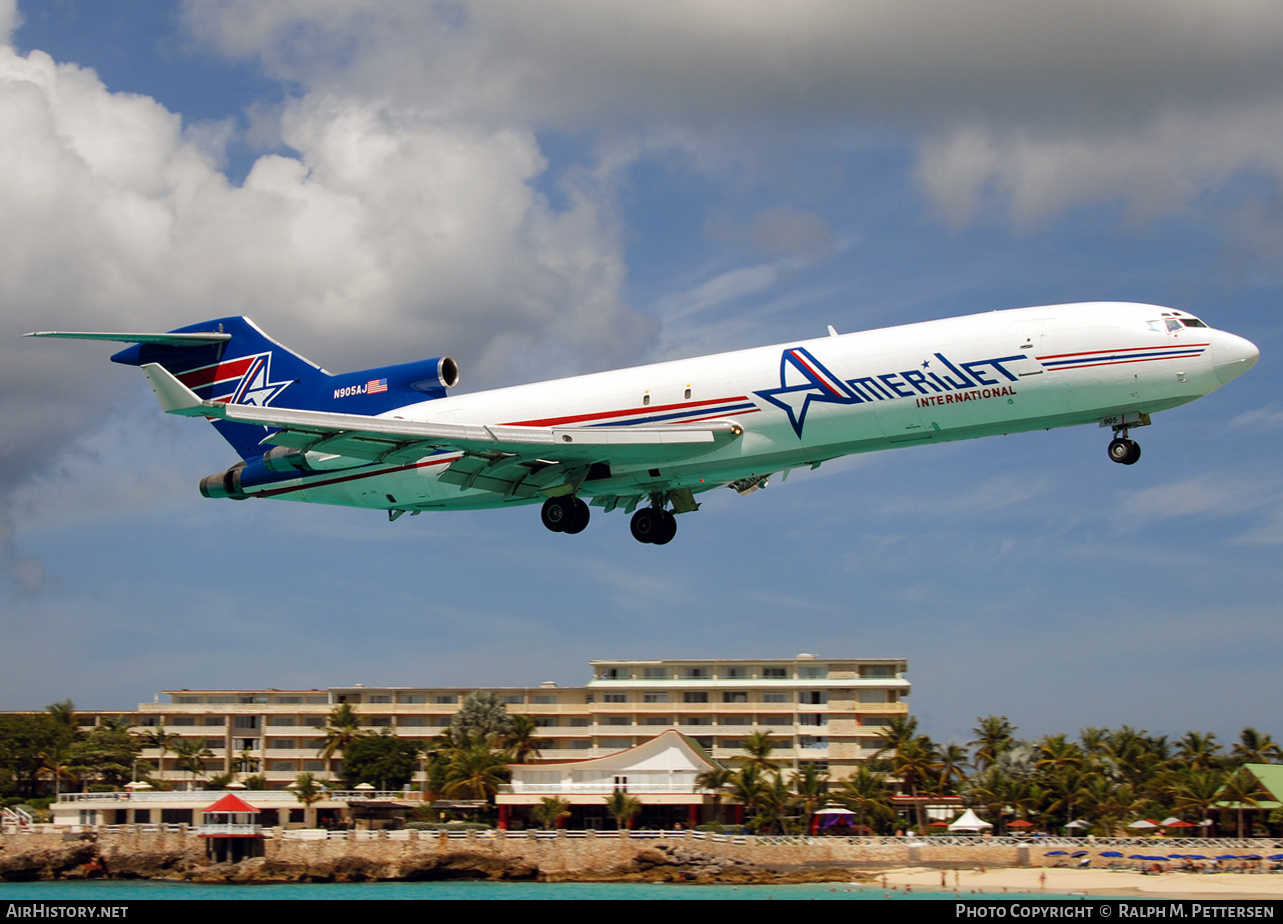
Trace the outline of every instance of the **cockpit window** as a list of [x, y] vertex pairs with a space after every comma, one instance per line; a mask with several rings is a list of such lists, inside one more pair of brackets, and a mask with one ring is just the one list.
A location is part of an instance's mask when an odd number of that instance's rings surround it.
[[1185, 327], [1194, 328], [1207, 328], [1206, 324], [1200, 320], [1190, 317], [1175, 318], [1170, 316], [1160, 320], [1151, 320], [1146, 322], [1146, 327], [1151, 330], [1162, 332], [1176, 332]]

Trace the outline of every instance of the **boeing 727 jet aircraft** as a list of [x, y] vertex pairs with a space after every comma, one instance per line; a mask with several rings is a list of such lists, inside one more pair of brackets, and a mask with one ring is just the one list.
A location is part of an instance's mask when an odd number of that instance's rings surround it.
[[445, 357], [334, 375], [274, 342], [245, 317], [227, 317], [163, 333], [36, 332], [27, 336], [117, 341], [134, 344], [111, 359], [142, 368], [166, 412], [210, 419], [243, 460], [200, 481], [206, 498], [270, 498], [384, 509], [393, 521], [406, 512], [487, 508], [542, 502], [542, 523], [553, 532], [580, 533], [589, 523], [589, 505], [631, 513], [631, 534], [642, 543], [666, 544], [676, 533], [676, 516], [698, 510], [697, 494], [725, 485], [744, 495], [766, 486], [769, 476], [853, 453], [1082, 424], [1096, 424], [1112, 431], [1107, 453], [1114, 463], [1135, 464], [1141, 449], [1128, 433], [1151, 422], [1151, 416], [1208, 394], [1253, 367], [1260, 353], [1252, 343], [1181, 311], [1140, 304], [1104, 302], [1009, 310], [882, 329], [803, 341], [463, 395], [446, 395], [460, 378], [455, 360]]

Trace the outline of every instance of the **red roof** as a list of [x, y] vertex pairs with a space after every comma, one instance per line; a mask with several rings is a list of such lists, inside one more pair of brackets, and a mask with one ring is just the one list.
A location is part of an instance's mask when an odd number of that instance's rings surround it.
[[258, 813], [260, 810], [248, 804], [233, 793], [229, 793], [215, 803], [203, 810], [204, 813]]

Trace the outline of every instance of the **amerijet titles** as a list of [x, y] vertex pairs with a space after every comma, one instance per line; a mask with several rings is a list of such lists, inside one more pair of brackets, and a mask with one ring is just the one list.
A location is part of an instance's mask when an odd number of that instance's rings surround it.
[[916, 398], [916, 406], [922, 407], [1016, 395], [1015, 389], [993, 377], [995, 373], [1012, 382], [1018, 382], [1019, 376], [1004, 366], [1028, 358], [1024, 353], [955, 364], [938, 352], [915, 369], [843, 380], [829, 370], [805, 348], [795, 347], [784, 351], [781, 358], [780, 387], [756, 392], [761, 398], [785, 411], [798, 438], [802, 437], [806, 415], [812, 402], [849, 405], [900, 398]]

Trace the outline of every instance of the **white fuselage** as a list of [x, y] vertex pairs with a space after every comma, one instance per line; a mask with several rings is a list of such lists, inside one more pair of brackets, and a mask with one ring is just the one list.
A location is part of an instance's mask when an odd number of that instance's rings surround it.
[[[744, 429], [742, 437], [709, 452], [656, 467], [645, 464], [614, 466], [581, 485], [580, 495], [618, 497], [685, 488], [697, 492], [743, 479], [851, 454], [915, 443], [946, 441], [1097, 422], [1117, 416], [1156, 413], [1202, 397], [1252, 366], [1258, 354], [1253, 344], [1239, 337], [1203, 326], [1191, 316], [1154, 306], [1122, 303], [1089, 303], [1002, 311], [821, 338], [443, 398], [407, 406], [381, 416], [442, 423], [523, 424], [531, 426], [658, 425], [714, 419], [732, 420]], [[528, 503], [539, 498], [511, 497], [443, 482], [438, 477], [460, 453], [430, 455], [410, 465], [366, 465], [304, 475], [249, 491], [260, 496], [375, 508], [466, 509]]]

